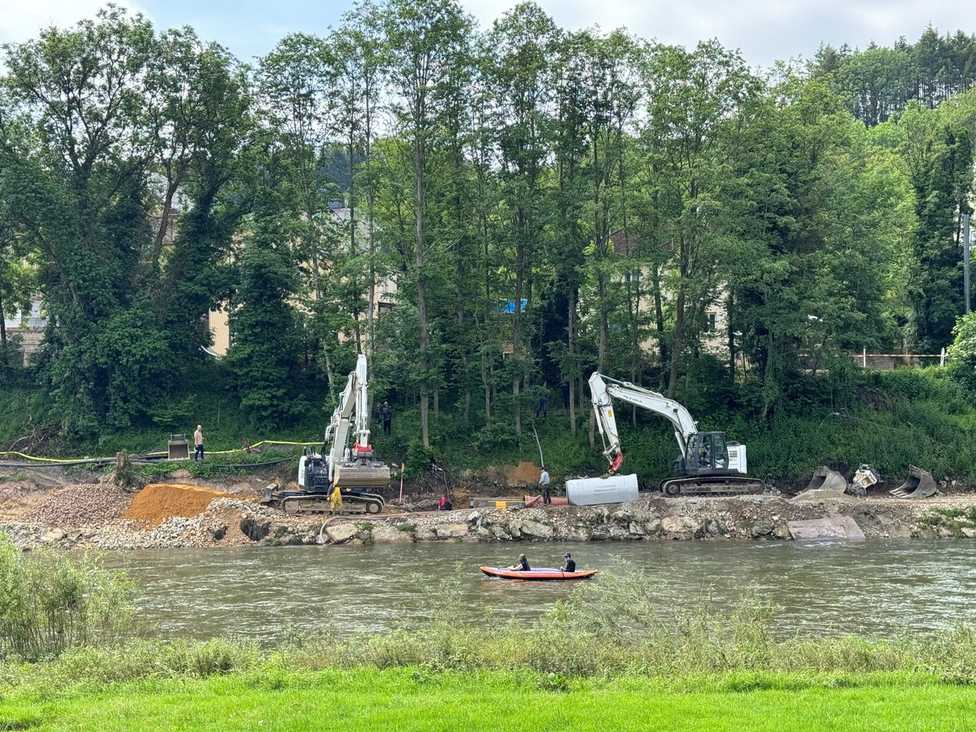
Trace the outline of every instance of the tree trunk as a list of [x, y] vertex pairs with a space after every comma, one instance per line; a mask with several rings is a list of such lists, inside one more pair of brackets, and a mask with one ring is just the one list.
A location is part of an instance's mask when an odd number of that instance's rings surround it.
[[481, 356], [481, 371], [484, 394], [484, 400], [486, 424], [490, 429], [492, 422], [492, 409], [491, 390], [487, 360], [487, 353], [483, 350]]
[[[567, 311], [568, 332], [567, 337], [568, 347], [567, 351], [572, 362], [575, 363], [576, 343], [576, 299], [577, 295], [575, 282], [570, 288]], [[576, 377], [574, 373], [568, 380], [569, 384], [569, 417], [571, 434], [575, 435], [577, 430], [576, 418], [575, 391]]]
[[376, 314], [376, 277], [374, 260], [375, 256], [375, 187], [373, 177], [371, 151], [372, 117], [371, 90], [370, 77], [367, 77], [364, 99], [364, 163], [367, 173], [367, 228], [368, 250], [368, 298], [367, 321], [367, 351], [372, 355], [374, 340], [374, 329]]
[[736, 349], [733, 320], [734, 298], [733, 292], [730, 290], [727, 298], [726, 311], [727, 334], [729, 354], [729, 378], [731, 383], [734, 383], [736, 378], [736, 369], [735, 365], [736, 357]]
[[679, 283], [675, 312], [675, 325], [670, 354], [671, 358], [667, 391], [667, 396], [673, 399], [680, 373], [680, 360], [684, 347], [685, 325], [685, 304], [686, 300], [683, 283]]
[[652, 291], [654, 303], [654, 310], [655, 324], [659, 349], [660, 366], [662, 374], [668, 365], [668, 349], [665, 341], [664, 334], [665, 322], [664, 324], [663, 306], [660, 282], [660, 270], [659, 265], [655, 264], [652, 267]]
[[1, 295], [0, 298], [0, 369], [9, 365], [7, 331], [6, 333], [4, 303]]
[[517, 371], [520, 367], [521, 343], [521, 304], [524, 287], [526, 252], [525, 251], [524, 237], [527, 233], [526, 219], [524, 210], [520, 208], [517, 212], [517, 225], [516, 230], [522, 235], [523, 241], [516, 244], [516, 276], [512, 339], [512, 350], [513, 366], [516, 372], [513, 376], [512, 386], [514, 423], [515, 433], [520, 436], [522, 431], [520, 401], [520, 388], [521, 376]]
[[424, 267], [425, 267], [425, 181], [424, 177], [425, 155], [425, 142], [422, 131], [417, 131], [415, 142], [415, 248], [414, 256], [419, 332], [419, 342], [422, 373], [420, 388], [420, 412], [422, 445], [426, 449], [430, 449], [429, 424], [429, 389], [428, 378], [430, 342], [429, 338]]

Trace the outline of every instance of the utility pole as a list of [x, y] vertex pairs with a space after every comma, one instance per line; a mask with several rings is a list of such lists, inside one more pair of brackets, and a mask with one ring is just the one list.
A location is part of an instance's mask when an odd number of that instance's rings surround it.
[[964, 310], [965, 314], [969, 314], [971, 310], [970, 287], [970, 247], [971, 243], [970, 232], [970, 214], [966, 213], [962, 215], [962, 239], [963, 253], [964, 275]]

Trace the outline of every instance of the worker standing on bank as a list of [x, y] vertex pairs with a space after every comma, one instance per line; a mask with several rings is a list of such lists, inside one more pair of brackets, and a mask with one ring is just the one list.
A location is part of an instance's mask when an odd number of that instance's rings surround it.
[[543, 496], [543, 503], [546, 505], [551, 504], [550, 485], [550, 477], [544, 465], [542, 468], [539, 479], [539, 485], [542, 490]]
[[194, 438], [195, 451], [194, 456], [194, 461], [200, 460], [200, 461], [204, 460], [204, 439], [202, 429], [202, 425], [198, 424], [193, 436]]
[[392, 413], [392, 409], [388, 401], [384, 399], [379, 411], [382, 423], [383, 431], [385, 435], [390, 435], [391, 431]]

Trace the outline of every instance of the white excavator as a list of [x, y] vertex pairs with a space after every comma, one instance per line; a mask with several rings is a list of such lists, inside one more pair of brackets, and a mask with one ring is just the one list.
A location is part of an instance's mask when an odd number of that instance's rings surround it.
[[619, 381], [595, 372], [589, 378], [591, 398], [597, 424], [604, 446], [603, 453], [610, 463], [609, 473], [614, 476], [621, 468], [624, 457], [613, 409], [613, 399], [629, 404], [662, 416], [671, 423], [681, 452], [674, 464], [674, 475], [660, 482], [660, 490], [668, 496], [689, 495], [736, 495], [762, 493], [766, 487], [764, 481], [747, 476], [747, 454], [745, 445], [727, 441], [724, 432], [699, 432], [695, 421], [685, 406], [661, 394], [625, 381]]
[[[359, 353], [356, 368], [350, 374], [337, 406], [325, 431], [323, 446], [320, 452], [308, 451], [300, 458], [298, 472], [298, 490], [271, 490], [266, 492], [263, 503], [277, 506], [289, 513], [336, 512], [381, 513], [386, 503], [379, 492], [389, 484], [391, 473], [388, 465], [374, 459], [370, 441], [367, 358]], [[354, 436], [352, 447], [348, 445], [351, 431]]]

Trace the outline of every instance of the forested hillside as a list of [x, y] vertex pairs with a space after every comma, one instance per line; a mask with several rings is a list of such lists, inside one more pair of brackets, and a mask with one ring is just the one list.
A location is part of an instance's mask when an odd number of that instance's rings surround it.
[[[593, 368], [659, 389], [699, 407], [704, 421], [761, 435], [768, 424], [807, 412], [868, 405], [877, 388], [857, 375], [849, 353], [870, 350], [939, 354], [964, 310], [960, 240], [963, 217], [972, 210], [976, 127], [976, 36], [924, 29], [918, 40], [856, 51], [824, 47], [811, 62], [762, 71], [716, 39], [685, 49], [618, 32], [561, 30], [538, 5], [522, 3], [487, 27], [478, 27], [453, 0], [389, 0], [358, 5], [337, 28], [283, 37], [271, 53], [249, 66], [187, 28], [165, 30], [116, 7], [71, 28], [51, 28], [26, 43], [5, 45], [0, 97], [0, 310], [9, 315], [40, 292], [48, 321], [43, 350], [25, 371], [6, 337], [0, 345], [0, 380], [29, 395], [31, 425], [79, 442], [105, 434], [194, 424], [201, 404], [222, 401], [257, 433], [323, 424], [358, 350], [370, 356], [376, 398], [390, 397], [398, 413], [396, 428], [420, 449], [448, 447], [461, 433], [486, 450], [517, 440], [545, 394], [564, 434], [592, 437], [585, 380]], [[231, 348], [224, 361], [211, 363], [207, 312], [223, 307], [230, 309]], [[380, 283], [393, 299], [380, 309]]]

